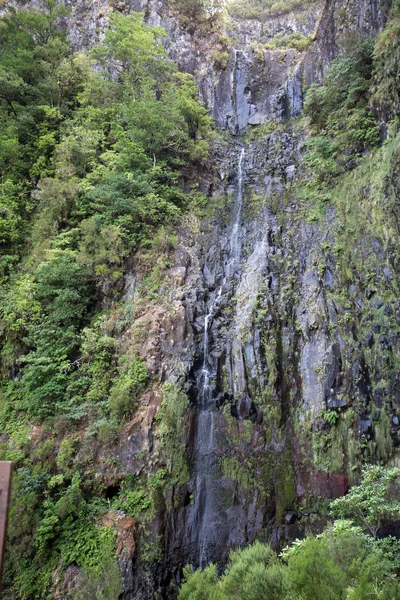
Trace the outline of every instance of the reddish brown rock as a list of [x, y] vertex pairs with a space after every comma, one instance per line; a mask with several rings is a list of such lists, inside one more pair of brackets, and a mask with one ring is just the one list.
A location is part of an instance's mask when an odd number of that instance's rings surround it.
[[348, 478], [347, 474], [339, 472], [328, 473], [323, 471], [313, 470], [302, 470], [298, 472], [297, 479], [297, 495], [299, 499], [305, 496], [313, 496], [324, 497], [330, 499], [334, 499], [344, 495], [346, 493], [349, 486]]
[[81, 572], [79, 568], [75, 564], [71, 564], [61, 575], [60, 570], [56, 570], [52, 575], [52, 583], [55, 585], [54, 590], [54, 594], [53, 598], [56, 600], [64, 600], [66, 597], [70, 600], [75, 600], [76, 597], [74, 593], [74, 589], [76, 592], [76, 587], [79, 576]]
[[101, 523], [104, 526], [116, 530], [117, 536], [117, 558], [120, 559], [128, 560], [132, 558], [135, 552], [138, 538], [138, 529], [139, 525], [138, 521], [134, 518], [125, 514], [120, 511], [115, 511], [109, 510], [103, 517]]

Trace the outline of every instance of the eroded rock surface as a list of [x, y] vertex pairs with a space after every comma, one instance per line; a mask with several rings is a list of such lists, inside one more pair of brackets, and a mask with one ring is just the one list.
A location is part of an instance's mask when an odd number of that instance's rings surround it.
[[[211, 561], [224, 565], [230, 549], [260, 538], [278, 544], [300, 534], [312, 521], [309, 507], [322, 498], [336, 498], [344, 493], [366, 451], [379, 460], [395, 461], [399, 438], [400, 375], [394, 368], [400, 311], [393, 265], [381, 238], [365, 238], [360, 252], [377, 258], [374, 287], [360, 270], [342, 298], [344, 268], [333, 248], [339, 220], [334, 208], [329, 208], [319, 222], [312, 221], [294, 193], [302, 176], [301, 159], [305, 135], [295, 120], [301, 113], [306, 85], [321, 79], [330, 61], [342, 51], [350, 33], [372, 34], [382, 29], [388, 9], [380, 0], [326, 0], [300, 12], [276, 17], [264, 24], [257, 21], [228, 22], [225, 32], [205, 34], [182, 25], [175, 10], [162, 0], [114, 2], [65, 2], [72, 8], [68, 26], [75, 49], [87, 48], [103, 33], [111, 10], [144, 12], [148, 24], [164, 26], [168, 33], [167, 51], [182, 69], [195, 75], [202, 98], [225, 136], [213, 149], [213, 174], [200, 174], [200, 187], [210, 194], [208, 212], [203, 219], [190, 214], [180, 224], [176, 247], [155, 300], [139, 308], [133, 325], [124, 334], [121, 345], [133, 348], [146, 362], [152, 383], [114, 447], [99, 448], [98, 459], [107, 478], [107, 460], [117, 459], [117, 475], [152, 473], [166, 464], [156, 418], [162, 409], [162, 384], [172, 384], [189, 399], [181, 439], [188, 471], [187, 477], [171, 484], [141, 538], [159, 550], [147, 565], [136, 548], [138, 524], [126, 517], [107, 516], [117, 529], [125, 585], [124, 600], [174, 596], [185, 564], [204, 566]], [[316, 37], [305, 52], [264, 47], [275, 34], [299, 32]], [[142, 273], [133, 267], [125, 276], [123, 298], [134, 300]], [[224, 65], [212, 55], [221, 33], [233, 34]], [[330, 435], [339, 418], [336, 435]]]

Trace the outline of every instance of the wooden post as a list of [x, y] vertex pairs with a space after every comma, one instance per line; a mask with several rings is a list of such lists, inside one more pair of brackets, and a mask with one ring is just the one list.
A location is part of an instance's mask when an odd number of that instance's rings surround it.
[[7, 523], [12, 473], [12, 462], [4, 462], [0, 461], [0, 596], [1, 594], [1, 585], [3, 569], [5, 541], [7, 530]]

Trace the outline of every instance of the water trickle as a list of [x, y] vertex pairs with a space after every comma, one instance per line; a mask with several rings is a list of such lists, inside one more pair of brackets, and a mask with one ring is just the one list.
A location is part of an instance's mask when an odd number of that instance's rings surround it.
[[210, 369], [210, 330], [227, 282], [233, 277], [239, 265], [241, 250], [241, 226], [243, 195], [243, 168], [245, 156], [245, 149], [241, 148], [238, 163], [236, 191], [233, 211], [228, 253], [224, 267], [224, 274], [220, 287], [213, 295], [208, 305], [204, 321], [203, 352], [203, 361], [199, 380], [198, 411], [195, 450], [195, 482], [193, 510], [197, 551], [193, 562], [197, 562], [201, 568], [206, 566], [211, 558], [212, 549], [223, 541], [219, 538], [218, 527], [223, 500], [219, 489], [216, 450], [216, 430], [215, 423], [216, 415], [214, 402], [213, 375]]
[[210, 377], [210, 373], [208, 365], [209, 347], [209, 329], [219, 301], [222, 295], [224, 287], [233, 274], [237, 266], [241, 251], [240, 226], [241, 222], [243, 198], [243, 164], [246, 150], [242, 148], [239, 156], [238, 165], [237, 185], [234, 206], [234, 215], [230, 238], [228, 259], [224, 271], [224, 276], [221, 285], [214, 297], [209, 304], [207, 314], [205, 315], [204, 326], [203, 349], [203, 360], [200, 389], [201, 409], [210, 409], [209, 405], [211, 398]]
[[241, 248], [240, 227], [242, 214], [243, 194], [243, 163], [246, 149], [242, 148], [239, 158], [236, 197], [234, 209], [234, 220], [230, 237], [230, 247], [227, 267], [225, 273], [223, 285], [233, 273], [239, 259], [240, 258]]

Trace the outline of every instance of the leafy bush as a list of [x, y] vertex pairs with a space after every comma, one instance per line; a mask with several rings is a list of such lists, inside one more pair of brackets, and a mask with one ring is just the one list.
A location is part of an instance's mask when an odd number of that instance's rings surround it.
[[151, 506], [151, 500], [146, 492], [142, 490], [136, 491], [132, 490], [130, 491], [122, 492], [118, 498], [112, 502], [112, 508], [115, 510], [122, 510], [127, 514], [136, 517], [140, 516], [143, 512], [148, 510]]
[[353, 486], [347, 495], [334, 501], [331, 506], [331, 510], [333, 515], [340, 517], [352, 518], [368, 531], [375, 539], [383, 520], [392, 518], [397, 519], [400, 515], [400, 504], [395, 493], [395, 484], [399, 485], [400, 470], [396, 468], [389, 469], [376, 465], [371, 465], [364, 468], [362, 476], [362, 482], [357, 486]]
[[87, 567], [83, 569], [78, 581], [76, 588], [76, 596], [78, 600], [93, 600], [94, 598], [104, 600], [116, 600], [120, 596], [123, 586], [122, 578], [117, 564], [114, 558], [114, 553], [106, 548], [105, 548], [102, 553], [95, 568]]
[[[368, 39], [352, 40], [352, 48], [330, 63], [322, 87], [314, 84], [310, 87], [307, 94], [304, 108], [305, 114], [308, 118], [310, 126], [313, 132], [336, 132], [338, 127], [338, 120], [344, 116], [349, 118], [354, 110], [360, 109], [364, 111], [363, 115], [368, 115], [367, 105], [367, 93], [372, 74], [373, 41]], [[342, 129], [346, 129], [346, 124], [342, 122]]]
[[145, 390], [148, 380], [148, 374], [146, 364], [137, 356], [130, 357], [125, 356], [121, 358], [116, 380], [110, 392], [110, 405], [112, 412], [121, 417], [127, 414], [137, 407], [138, 401], [138, 396]]
[[387, 600], [400, 598], [400, 586], [395, 576], [397, 565], [392, 553], [350, 521], [339, 521], [316, 537], [309, 536], [302, 540], [298, 540], [284, 550], [279, 558], [270, 546], [256, 542], [248, 547], [231, 553], [229, 564], [222, 575], [218, 576], [215, 565], [210, 565], [202, 571], [193, 571], [192, 567], [187, 567], [184, 572], [185, 580], [178, 594], [178, 600], [208, 599], [225, 600], [235, 598], [246, 600], [333, 600], [360, 600], [370, 596]]
[[270, 40], [266, 46], [268, 48], [279, 48], [277, 49], [293, 48], [300, 52], [306, 50], [310, 45], [314, 38], [313, 34], [306, 36], [300, 32], [295, 32], [295, 33], [286, 35], [282, 33], [276, 35]]
[[243, 0], [235, 0], [229, 4], [228, 7], [229, 12], [233, 17], [241, 19], [255, 19], [264, 22], [270, 17], [274, 17], [292, 12], [305, 9], [319, 0], [289, 0], [285, 1], [279, 0], [250, 0], [248, 3]]

